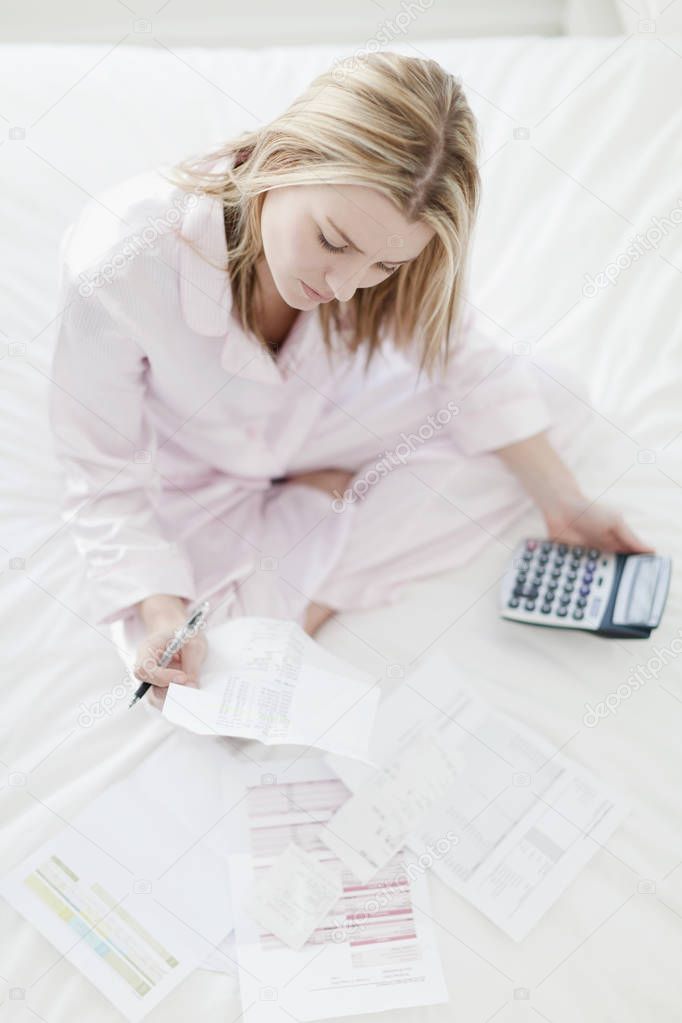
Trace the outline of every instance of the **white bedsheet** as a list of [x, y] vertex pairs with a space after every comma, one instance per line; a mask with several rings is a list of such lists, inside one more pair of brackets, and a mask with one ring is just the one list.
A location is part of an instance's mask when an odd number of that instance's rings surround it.
[[[398, 1020], [508, 1021], [541, 1017], [555, 1023], [638, 1023], [678, 1019], [682, 988], [679, 960], [682, 905], [682, 806], [679, 795], [682, 670], [674, 656], [657, 672], [656, 652], [682, 636], [682, 322], [680, 318], [682, 247], [680, 160], [682, 153], [682, 39], [635, 35], [626, 39], [470, 39], [403, 44], [404, 53], [432, 56], [462, 78], [482, 127], [485, 195], [477, 233], [473, 277], [477, 302], [502, 328], [517, 358], [554, 358], [558, 388], [564, 369], [590, 383], [591, 434], [575, 467], [589, 492], [622, 507], [633, 527], [674, 559], [672, 590], [662, 627], [647, 641], [616, 641], [517, 626], [496, 617], [497, 582], [516, 538], [542, 528], [536, 512], [489, 545], [485, 554], [460, 572], [414, 587], [399, 605], [332, 621], [318, 637], [328, 648], [392, 683], [409, 662], [437, 643], [485, 697], [538, 730], [625, 795], [635, 811], [527, 939], [517, 946], [454, 893], [432, 878], [433, 901], [451, 1005], [383, 1017]], [[0, 357], [3, 391], [0, 616], [3, 624], [2, 823], [1, 871], [6, 871], [63, 826], [102, 788], [122, 777], [160, 742], [169, 726], [144, 712], [130, 717], [119, 694], [123, 667], [107, 633], [88, 622], [79, 564], [56, 510], [60, 482], [47, 431], [46, 400], [55, 313], [57, 241], [89, 195], [139, 170], [198, 151], [270, 117], [341, 52], [332, 47], [252, 51], [120, 47], [5, 46], [0, 51], [0, 264], [2, 287]], [[120, 1018], [104, 998], [27, 923], [0, 904], [0, 996], [6, 1019], [105, 1021]], [[201, 970], [192, 975], [148, 1020], [232, 1020], [240, 1013], [234, 979]], [[643, 667], [649, 679], [594, 728], [583, 715]], [[621, 256], [614, 284], [588, 286], [590, 281]], [[626, 250], [637, 233], [650, 244], [636, 260]], [[669, 218], [658, 241], [652, 236], [653, 217]]]

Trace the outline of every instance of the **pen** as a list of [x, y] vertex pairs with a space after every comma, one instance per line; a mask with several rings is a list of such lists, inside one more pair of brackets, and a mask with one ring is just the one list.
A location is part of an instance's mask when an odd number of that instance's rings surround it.
[[[197, 630], [204, 622], [210, 606], [208, 601], [204, 601], [190, 616], [183, 626], [175, 632], [174, 636], [168, 643], [158, 663], [159, 667], [166, 667], [176, 652], [191, 638], [195, 635]], [[152, 683], [144, 681], [140, 684], [129, 704], [130, 709], [147, 691]]]

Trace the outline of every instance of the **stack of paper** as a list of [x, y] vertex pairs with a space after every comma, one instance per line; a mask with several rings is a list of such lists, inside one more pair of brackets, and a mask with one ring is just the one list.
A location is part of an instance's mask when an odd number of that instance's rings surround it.
[[[323, 827], [350, 796], [345, 786], [319, 758], [306, 757], [295, 762], [272, 762], [272, 774], [264, 780], [257, 768], [246, 766], [239, 779], [246, 783], [247, 798], [239, 804], [250, 847], [230, 857], [230, 877], [236, 932], [242, 1001], [249, 1023], [290, 1023], [291, 1019], [308, 1020], [442, 1003], [448, 998], [435, 939], [427, 881], [423, 870], [410, 871], [408, 863], [400, 856], [393, 858], [370, 883], [363, 883], [344, 866], [322, 841]], [[234, 771], [224, 772], [226, 800], [234, 801], [236, 781]], [[291, 866], [291, 891], [285, 892], [281, 877], [282, 859]], [[342, 894], [326, 914], [325, 904], [337, 880]], [[297, 947], [298, 936], [318, 920], [303, 947]], [[266, 901], [267, 926], [260, 925], [255, 917], [264, 917], [262, 899]], [[292, 857], [291, 843], [298, 849]]]
[[[622, 799], [581, 766], [554, 749], [553, 745], [516, 720], [497, 712], [458, 683], [457, 673], [448, 658], [433, 654], [381, 705], [370, 746], [370, 759], [388, 768], [379, 772], [384, 796], [373, 816], [343, 813], [332, 819], [325, 840], [350, 864], [357, 865], [357, 853], [372, 847], [388, 829], [406, 832], [400, 811], [391, 810], [406, 785], [389, 766], [400, 760], [420, 736], [430, 735], [460, 763], [445, 796], [428, 807], [407, 839], [410, 848], [429, 862], [435, 874], [474, 905], [515, 940], [522, 940], [629, 812]], [[329, 756], [328, 761], [352, 791], [362, 794], [377, 788], [375, 771], [354, 761]]]
[[[196, 967], [229, 971], [236, 955], [244, 1010], [250, 1023], [284, 1023], [443, 1003], [448, 998], [431, 919], [427, 868], [516, 940], [523, 939], [624, 817], [628, 809], [593, 776], [518, 721], [495, 711], [459, 684], [449, 661], [432, 655], [377, 710], [378, 690], [369, 678], [325, 652], [293, 623], [267, 619], [237, 619], [213, 631], [199, 691], [171, 685], [165, 705], [166, 717], [185, 726], [167, 739], [123, 782], [110, 787], [61, 832], [0, 881], [0, 893], [29, 920], [131, 1020], [139, 1020]], [[301, 755], [256, 764], [215, 732], [275, 743], [314, 745], [338, 755]]]

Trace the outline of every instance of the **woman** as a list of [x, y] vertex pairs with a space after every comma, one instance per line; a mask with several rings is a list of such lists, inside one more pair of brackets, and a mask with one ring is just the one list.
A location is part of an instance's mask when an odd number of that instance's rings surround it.
[[110, 625], [116, 641], [136, 651], [136, 675], [154, 682], [152, 702], [160, 705], [169, 681], [196, 684], [207, 645], [200, 634], [165, 669], [154, 666], [159, 652], [194, 600], [212, 593], [219, 614], [263, 614], [297, 619], [312, 635], [335, 610], [369, 607], [395, 599], [401, 585], [463, 563], [535, 500], [544, 516], [549, 536], [605, 549], [648, 550], [615, 512], [589, 501], [553, 445], [568, 452], [570, 432], [580, 428], [573, 406], [549, 408], [527, 368], [498, 348], [484, 318], [466, 300], [468, 256], [480, 191], [476, 124], [459, 83], [435, 62], [382, 53], [357, 60], [348, 75], [322, 74], [275, 120], [168, 174], [136, 176], [89, 205], [64, 238], [61, 323], [54, 361], [51, 412], [56, 448], [68, 472], [64, 509], [86, 564], [96, 623]]

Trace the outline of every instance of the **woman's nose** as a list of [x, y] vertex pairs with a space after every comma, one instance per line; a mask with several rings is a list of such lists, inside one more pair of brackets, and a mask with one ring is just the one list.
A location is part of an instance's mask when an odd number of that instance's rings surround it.
[[327, 286], [334, 295], [337, 301], [342, 302], [348, 302], [353, 296], [359, 284], [364, 271], [364, 266], [359, 266], [354, 270], [349, 270], [348, 264], [342, 268], [336, 268], [331, 272], [326, 275], [326, 280]]

